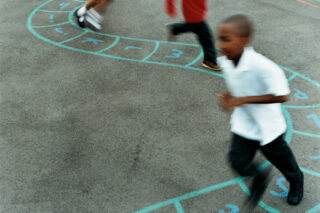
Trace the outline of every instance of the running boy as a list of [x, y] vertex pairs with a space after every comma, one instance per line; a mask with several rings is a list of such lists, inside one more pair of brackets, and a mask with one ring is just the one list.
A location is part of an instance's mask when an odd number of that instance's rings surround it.
[[[216, 53], [214, 43], [214, 39], [212, 34], [206, 22], [208, 8], [207, 5], [207, 0], [182, 0], [182, 9], [184, 18], [186, 22], [180, 23], [171, 24], [167, 25], [167, 32], [169, 41], [175, 41], [175, 36], [182, 33], [191, 32], [195, 33], [201, 45], [204, 52], [204, 59], [202, 65], [206, 68], [216, 71], [220, 71], [220, 69], [216, 62]], [[172, 17], [177, 17], [177, 9], [175, 5], [177, 0], [165, 0], [166, 13]]]
[[234, 15], [224, 20], [218, 28], [218, 36], [219, 40], [218, 45], [222, 52], [222, 56], [218, 58], [218, 62], [224, 73], [227, 86], [229, 90], [220, 96], [221, 105], [228, 110], [233, 110], [231, 118], [232, 145], [228, 156], [232, 168], [242, 176], [249, 176], [254, 178], [251, 187], [251, 193], [248, 199], [249, 207], [254, 208], [262, 196], [268, 184], [268, 170], [259, 171], [253, 161], [255, 153], [259, 149], [268, 160], [283, 174], [290, 184], [290, 190], [286, 201], [293, 206], [299, 204], [303, 196], [303, 174], [300, 169], [291, 150], [283, 138], [286, 130], [286, 124], [285, 119], [282, 113], [280, 103], [287, 101], [290, 93], [287, 81], [283, 72], [277, 65], [267, 58], [262, 55], [257, 53], [250, 45], [253, 33], [252, 24], [246, 16], [242, 15]]
[[[75, 18], [76, 17], [78, 25], [82, 28], [86, 27], [85, 26], [85, 19], [90, 24], [97, 30], [101, 30], [101, 23], [103, 19], [101, 15], [100, 14], [105, 12], [106, 8], [112, 0], [89, 0], [87, 4], [79, 9], [74, 13]], [[94, 9], [95, 7], [98, 11], [98, 12]]]

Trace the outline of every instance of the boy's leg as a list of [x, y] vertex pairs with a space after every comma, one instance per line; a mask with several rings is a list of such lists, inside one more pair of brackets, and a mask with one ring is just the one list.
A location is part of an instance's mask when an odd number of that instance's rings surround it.
[[233, 134], [232, 138], [232, 142], [230, 150], [228, 154], [229, 161], [233, 169], [242, 176], [256, 176], [259, 172], [256, 165], [252, 162], [253, 159], [259, 146], [259, 142], [249, 140], [238, 135], [234, 134]]
[[247, 201], [249, 210], [255, 207], [265, 191], [269, 181], [269, 170], [259, 171], [256, 165], [252, 161], [259, 146], [259, 142], [247, 139], [235, 134], [233, 136], [231, 148], [229, 152], [229, 160], [232, 167], [235, 170], [242, 176], [249, 176], [254, 177], [250, 189], [251, 193]]
[[303, 174], [299, 168], [293, 153], [290, 148], [284, 140], [282, 135], [270, 143], [266, 145], [261, 147], [261, 150], [264, 155], [285, 177], [289, 181], [290, 185], [290, 189], [288, 197], [288, 203], [290, 204], [297, 205], [301, 200], [303, 196]]
[[193, 31], [197, 36], [197, 38], [199, 42], [203, 49], [204, 53], [204, 62], [210, 62], [216, 65], [216, 58], [217, 56], [214, 43], [214, 38], [212, 33], [208, 25], [205, 21], [199, 23], [193, 24], [194, 26]]
[[177, 41], [177, 40], [176, 36], [182, 33], [191, 32], [191, 28], [190, 24], [186, 23], [187, 22], [183, 22], [181, 23], [168, 24], [166, 25], [167, 33], [167, 40], [172, 42]]

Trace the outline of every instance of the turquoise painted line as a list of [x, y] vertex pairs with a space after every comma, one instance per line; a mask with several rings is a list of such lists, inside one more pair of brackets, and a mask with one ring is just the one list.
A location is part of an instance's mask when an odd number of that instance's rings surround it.
[[238, 183], [240, 178], [239, 177], [225, 182], [208, 187], [203, 189], [186, 194], [179, 197], [178, 197], [162, 202], [156, 204], [145, 208], [134, 213], [145, 213], [150, 212], [168, 205], [174, 204], [175, 202], [179, 202], [183, 200], [189, 199], [203, 194], [219, 189], [223, 188], [227, 186], [233, 185]]
[[112, 48], [116, 45], [117, 45], [120, 39], [119, 37], [116, 37], [114, 41], [111, 45], [106, 48], [105, 48], [101, 50], [97, 52], [100, 53], [101, 53], [108, 50]]
[[286, 109], [282, 104], [281, 106], [282, 110], [286, 120], [287, 126], [287, 132], [285, 138], [285, 142], [286, 140], [287, 144], [291, 144], [290, 143], [292, 139], [293, 133], [293, 124], [292, 119], [289, 112]]
[[316, 104], [312, 105], [300, 106], [294, 106], [286, 105], [282, 105], [286, 108], [288, 108], [291, 109], [289, 108], [294, 109], [303, 109], [316, 108], [320, 107], [320, 104]]
[[317, 82], [297, 72], [293, 70], [288, 68], [281, 65], [277, 65], [280, 67], [285, 70], [295, 74], [296, 75], [304, 79], [305, 80], [309, 81], [311, 83], [320, 88], [320, 83]]
[[293, 74], [286, 80], [289, 82], [293, 80], [293, 79], [297, 77], [297, 74]]
[[[264, 202], [260, 200], [258, 203], [262, 208], [271, 213], [281, 213], [281, 212], [264, 203]], [[239, 184], [243, 191], [248, 195], [250, 195], [250, 191], [247, 186], [242, 182], [244, 181], [240, 181]]]
[[177, 211], [177, 213], [185, 213], [182, 206], [180, 202], [175, 202], [174, 204]]
[[313, 137], [318, 138], [320, 138], [320, 135], [318, 134], [309, 133], [296, 130], [293, 130], [293, 133], [305, 136]]
[[186, 65], [186, 66], [190, 66], [194, 64], [203, 57], [203, 52], [202, 48], [200, 48], [200, 52], [197, 58], [196, 57], [193, 61]]
[[302, 167], [299, 168], [303, 171], [303, 172], [308, 174], [311, 175], [318, 177], [320, 177], [320, 173], [318, 172], [313, 171]]
[[141, 61], [146, 61], [147, 60], [158, 50], [159, 46], [159, 42], [155, 42], [155, 47], [151, 53], [146, 57]]
[[48, 13], [68, 13], [72, 11], [63, 11], [49, 10], [45, 10], [41, 9], [37, 11]]
[[59, 44], [63, 44], [69, 42], [73, 40], [81, 37], [87, 33], [87, 31], [85, 31], [80, 34], [71, 38], [61, 42], [59, 42]]
[[320, 211], [320, 204], [317, 205], [311, 209], [305, 212], [306, 213], [319, 213]]
[[[169, 44], [173, 44], [185, 46], [200, 47], [202, 47], [201, 46], [197, 44], [193, 44], [180, 42], [173, 42], [165, 41], [153, 40], [147, 39], [135, 38], [123, 36], [109, 34], [98, 32], [92, 31], [94, 30], [87, 29], [89, 33], [90, 32], [99, 35], [107, 36], [112, 37], [118, 37], [122, 39], [132, 40], [134, 41], [151, 42], [155, 42]], [[69, 14], [69, 22], [75, 27], [83, 30], [83, 28], [81, 28], [75, 23], [74, 22], [72, 18], [73, 13], [83, 5], [81, 5], [77, 7]]]
[[34, 28], [46, 28], [58, 26], [64, 25], [70, 23], [69, 21], [65, 22], [64, 22], [56, 24], [51, 25], [37, 26], [31, 26]]

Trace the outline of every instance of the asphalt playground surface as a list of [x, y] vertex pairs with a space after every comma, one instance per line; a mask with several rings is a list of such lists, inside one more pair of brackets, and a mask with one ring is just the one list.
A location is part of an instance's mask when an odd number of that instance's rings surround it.
[[[179, 20], [172, 20], [164, 13], [162, 0], [115, 0], [104, 17], [103, 29], [100, 33], [77, 28], [71, 13], [86, 2], [67, 0], [37, 0], [21, 1], [1, 0], [0, 7], [0, 167], [0, 212], [7, 213], [134, 213], [154, 212], [159, 213], [204, 213], [243, 212], [243, 203], [247, 196], [248, 181], [240, 178], [229, 169], [226, 157], [230, 142], [229, 115], [219, 110], [217, 95], [226, 89], [221, 73], [209, 72], [201, 67], [202, 53], [193, 34], [180, 35], [178, 43], [166, 42], [164, 24]], [[286, 203], [288, 184], [277, 170], [273, 168], [273, 178], [262, 200], [254, 212], [311, 213], [320, 212], [320, 41], [320, 0], [282, 0], [278, 1], [260, 0], [210, 0], [208, 22], [214, 31], [220, 21], [227, 16], [239, 13], [247, 14], [254, 20], [256, 31], [254, 46], [257, 51], [272, 59], [284, 69], [292, 92], [290, 101], [282, 105], [288, 124], [287, 139], [305, 176], [305, 196], [300, 205], [293, 207]], [[259, 154], [256, 159], [261, 163], [261, 169], [270, 166]]]

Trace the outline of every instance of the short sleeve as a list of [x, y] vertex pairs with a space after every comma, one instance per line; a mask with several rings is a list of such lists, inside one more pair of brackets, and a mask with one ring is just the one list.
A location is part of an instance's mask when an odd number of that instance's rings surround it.
[[289, 95], [290, 93], [289, 85], [283, 70], [277, 65], [273, 62], [268, 59], [266, 60], [264, 64], [261, 75], [263, 76], [263, 81], [265, 85], [266, 89], [266, 94], [271, 94], [277, 96]]

